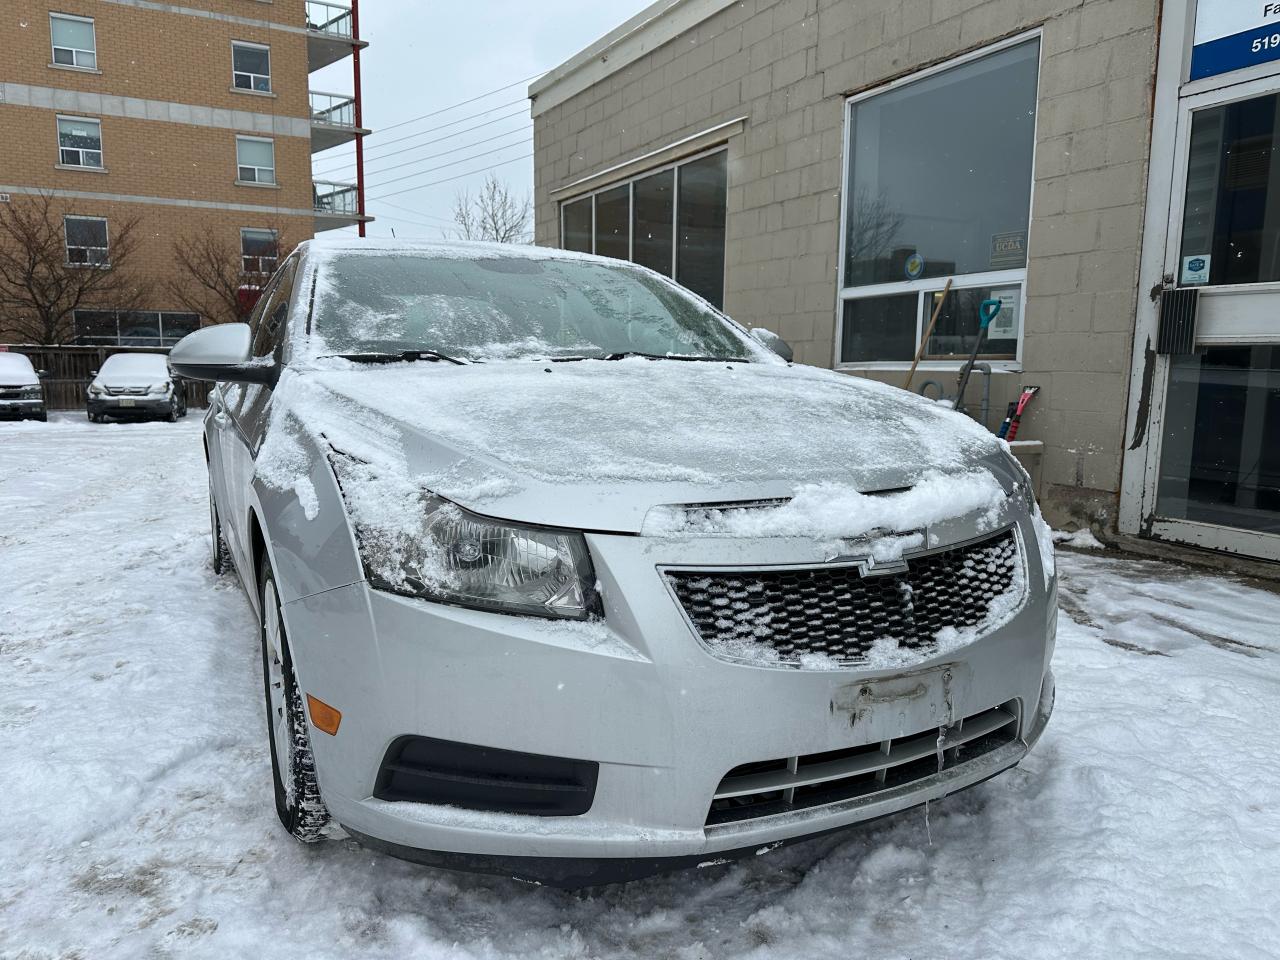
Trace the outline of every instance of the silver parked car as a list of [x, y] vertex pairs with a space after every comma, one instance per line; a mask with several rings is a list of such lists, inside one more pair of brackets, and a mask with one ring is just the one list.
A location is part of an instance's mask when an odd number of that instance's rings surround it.
[[258, 612], [277, 813], [294, 837], [318, 841], [337, 825], [366, 845], [412, 860], [578, 887], [723, 860], [903, 810], [979, 783], [1018, 763], [1040, 736], [1052, 710], [1056, 592], [1051, 541], [1024, 472], [1001, 442], [959, 413], [887, 386], [785, 361], [776, 336], [750, 333], [667, 279], [633, 264], [551, 250], [490, 245], [399, 244], [354, 240], [305, 242], [280, 266], [248, 324], [203, 328], [175, 346], [169, 360], [180, 376], [217, 380], [205, 426], [215, 569], [235, 568]]
[[166, 358], [163, 354], [119, 353], [107, 357], [100, 370], [94, 371], [86, 390], [86, 412], [90, 422], [101, 423], [107, 418], [124, 419], [166, 419], [173, 423], [187, 413], [185, 388], [182, 382], [171, 374]]

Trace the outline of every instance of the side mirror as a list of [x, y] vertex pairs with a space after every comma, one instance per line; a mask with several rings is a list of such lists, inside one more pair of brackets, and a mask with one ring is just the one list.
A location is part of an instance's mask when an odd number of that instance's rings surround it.
[[788, 362], [793, 362], [794, 353], [790, 345], [777, 334], [765, 328], [751, 328], [750, 335], [761, 344]]
[[250, 358], [252, 338], [250, 325], [242, 323], [225, 323], [202, 328], [187, 335], [172, 348], [168, 357], [171, 370], [179, 376], [195, 380], [256, 383], [273, 386], [279, 378], [279, 370], [274, 361], [254, 361]]
[[50, 372], [46, 369], [41, 368], [36, 370], [36, 374], [39, 379], [45, 379], [50, 376]]

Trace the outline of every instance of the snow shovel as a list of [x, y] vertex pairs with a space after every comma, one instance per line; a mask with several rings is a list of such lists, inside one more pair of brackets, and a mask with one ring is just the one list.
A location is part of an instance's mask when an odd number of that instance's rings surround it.
[[957, 394], [955, 404], [955, 410], [963, 412], [964, 408], [964, 395], [984, 337], [990, 324], [1000, 312], [1001, 302], [995, 299], [987, 299], [982, 302], [979, 309], [980, 323], [979, 330], [971, 356], [962, 369], [958, 382]]

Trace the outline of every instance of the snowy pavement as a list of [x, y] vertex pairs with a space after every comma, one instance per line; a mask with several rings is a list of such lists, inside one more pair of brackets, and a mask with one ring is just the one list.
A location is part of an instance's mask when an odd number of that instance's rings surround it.
[[1280, 701], [1280, 596], [1169, 565], [1063, 553], [1057, 711], [1042, 742], [1021, 767], [922, 812], [915, 811], [738, 864], [575, 895], [499, 879], [452, 874], [398, 862], [344, 841], [304, 848], [282, 832], [273, 813], [256, 639], [247, 603], [233, 579], [209, 572], [204, 472], [196, 413], [180, 424], [90, 426], [83, 418], [57, 414], [49, 425], [0, 423], [0, 958], [218, 957], [692, 958], [1259, 958], [1280, 956], [1280, 749], [1275, 731]]

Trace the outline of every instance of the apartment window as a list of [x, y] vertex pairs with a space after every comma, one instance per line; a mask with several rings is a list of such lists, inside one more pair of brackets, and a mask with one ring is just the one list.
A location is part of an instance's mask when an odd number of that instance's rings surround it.
[[[979, 306], [984, 299], [998, 299], [1003, 306], [982, 344], [980, 357], [1008, 361], [1018, 358], [1027, 255], [1038, 78], [1039, 39], [1016, 41], [850, 101], [841, 278], [840, 363], [911, 362], [939, 302], [938, 321], [922, 355], [929, 360], [956, 360], [970, 355], [979, 332]], [[944, 300], [941, 292], [950, 277], [954, 285]]]
[[93, 19], [62, 14], [50, 14], [53, 63], [58, 65], [76, 67], [87, 69], [96, 69], [96, 41]]
[[267, 229], [241, 228], [242, 272], [246, 274], [272, 274], [275, 270], [278, 258], [278, 240], [276, 231]]
[[59, 161], [62, 165], [95, 168], [102, 168], [103, 164], [101, 126], [99, 120], [69, 117], [57, 117], [57, 123], [59, 146]]
[[188, 334], [199, 328], [201, 320], [197, 314], [180, 312], [146, 310], [125, 312], [88, 310], [76, 310], [73, 314], [74, 343], [82, 345], [149, 347], [169, 347]]
[[104, 265], [109, 262], [108, 251], [108, 227], [106, 218], [67, 216], [63, 218], [67, 263], [81, 265]]
[[233, 61], [233, 83], [235, 88], [260, 92], [271, 92], [270, 50], [268, 46], [237, 41], [232, 43]]
[[565, 249], [630, 260], [668, 276], [718, 307], [723, 305], [727, 174], [727, 151], [722, 149], [645, 175], [561, 205], [561, 245]]
[[274, 144], [272, 140], [254, 137], [238, 136], [236, 140], [237, 150], [238, 180], [244, 183], [275, 184], [275, 169]]

